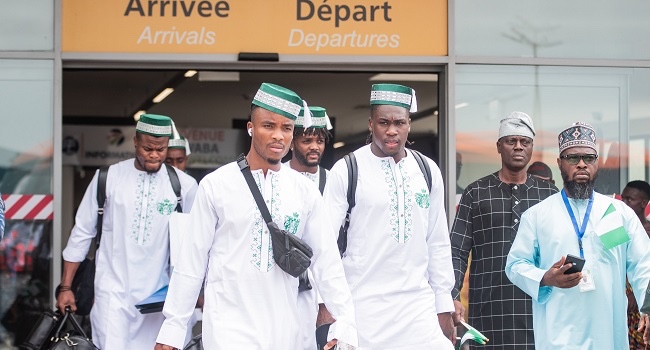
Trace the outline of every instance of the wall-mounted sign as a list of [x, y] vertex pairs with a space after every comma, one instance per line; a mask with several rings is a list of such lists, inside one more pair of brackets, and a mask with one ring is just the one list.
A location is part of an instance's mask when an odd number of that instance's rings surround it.
[[236, 54], [242, 52], [273, 52], [281, 54], [355, 55], [441, 56], [447, 55], [447, 0], [353, 0], [145, 0], [90, 1], [86, 0], [63, 0], [63, 29], [62, 48], [64, 52], [121, 53], [181, 53]]
[[[133, 140], [135, 133], [135, 127], [115, 126], [64, 125], [63, 132], [63, 144], [62, 148], [64, 165], [94, 166], [110, 165], [135, 156]], [[190, 140], [191, 155], [187, 167], [196, 168], [215, 168], [236, 159], [238, 155], [248, 150], [250, 140], [244, 131], [231, 129], [203, 128], [179, 128], [179, 132]]]

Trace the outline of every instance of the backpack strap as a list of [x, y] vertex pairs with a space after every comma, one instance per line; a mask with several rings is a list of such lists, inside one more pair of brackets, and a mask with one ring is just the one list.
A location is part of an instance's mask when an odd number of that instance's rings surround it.
[[321, 166], [319, 166], [319, 188], [321, 195], [323, 194], [326, 182], [326, 173], [325, 169]]
[[97, 184], [97, 192], [96, 197], [98, 205], [97, 215], [96, 232], [96, 240], [95, 238], [96, 251], [98, 251], [101, 239], [102, 232], [103, 220], [104, 209], [106, 198], [106, 186], [108, 171], [109, 167], [105, 166], [99, 169], [98, 179]]
[[410, 149], [408, 150], [413, 154], [414, 158], [418, 164], [419, 167], [425, 178], [429, 191], [430, 192], [431, 192], [432, 186], [432, 179], [431, 170], [427, 160], [426, 160], [425, 156], [420, 153], [419, 151]]
[[172, 166], [166, 163], [165, 163], [172, 187], [175, 194], [177, 198], [176, 197], [177, 201], [176, 211], [180, 213], [182, 213], [181, 199], [181, 185], [179, 180], [178, 175], [175, 170]]
[[339, 234], [337, 242], [341, 256], [344, 254], [347, 248], [347, 235], [350, 222], [351, 210], [356, 204], [356, 191], [358, 175], [358, 168], [355, 156], [353, 152], [351, 152], [343, 157], [346, 163], [348, 172], [348, 189], [347, 193], [348, 209], [346, 213], [345, 220], [339, 231]]

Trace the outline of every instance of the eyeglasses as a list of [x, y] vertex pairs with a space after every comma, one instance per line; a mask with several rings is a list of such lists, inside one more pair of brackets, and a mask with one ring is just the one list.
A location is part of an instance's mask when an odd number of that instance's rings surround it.
[[572, 165], [577, 165], [580, 161], [580, 160], [584, 161], [585, 164], [592, 164], [598, 159], [598, 155], [596, 154], [568, 154], [563, 156], [559, 158], [566, 160], [566, 162]]

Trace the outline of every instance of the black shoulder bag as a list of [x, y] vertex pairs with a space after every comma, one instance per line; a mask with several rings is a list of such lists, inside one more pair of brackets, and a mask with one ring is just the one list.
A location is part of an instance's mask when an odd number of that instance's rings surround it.
[[340, 227], [337, 243], [341, 256], [344, 254], [347, 248], [347, 236], [350, 222], [351, 210], [356, 204], [356, 200], [355, 196], [358, 176], [358, 169], [356, 159], [354, 153], [350, 152], [343, 157], [346, 163], [348, 172], [348, 186], [347, 195], [348, 207], [343, 225]]
[[297, 277], [307, 270], [311, 263], [310, 259], [313, 255], [311, 247], [302, 240], [292, 234], [280, 229], [272, 220], [269, 210], [264, 201], [261, 193], [254, 180], [249, 166], [243, 153], [237, 161], [261, 213], [269, 229], [274, 259], [277, 265], [284, 271], [293, 277]]
[[70, 311], [69, 306], [63, 316], [58, 310], [54, 311], [46, 310], [32, 329], [26, 340], [21, 344], [20, 349], [29, 350], [65, 350], [69, 349], [84, 350], [97, 350], [97, 348], [83, 330]]
[[181, 194], [181, 187], [178, 175], [175, 170], [171, 165], [165, 163], [165, 164], [171, 184], [174, 192], [177, 198], [176, 197], [177, 201], [176, 211], [180, 213], [182, 213], [182, 209], [181, 202], [182, 199]]
[[[64, 316], [50, 340], [50, 346], [47, 350], [99, 350], [87, 336], [68, 308]], [[70, 323], [73, 328], [64, 331], [66, 323]]]

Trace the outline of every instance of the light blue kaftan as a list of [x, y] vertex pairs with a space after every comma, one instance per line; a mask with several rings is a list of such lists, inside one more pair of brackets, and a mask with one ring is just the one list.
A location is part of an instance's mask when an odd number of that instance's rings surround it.
[[[581, 292], [578, 286], [566, 289], [539, 285], [544, 273], [565, 254], [579, 255], [578, 238], [560, 193], [556, 193], [523, 214], [519, 229], [507, 259], [505, 272], [512, 282], [533, 298], [533, 314], [536, 350], [605, 349], [628, 350], [627, 313], [627, 300], [625, 292], [626, 273], [633, 288], [638, 304], [642, 305], [650, 275], [650, 240], [635, 213], [621, 201], [594, 192], [593, 207], [583, 239], [584, 255], [586, 262], [584, 269], [591, 271], [596, 290]], [[609, 207], [610, 214], [626, 229], [629, 240], [607, 250], [597, 233], [604, 224], [603, 218]], [[569, 199], [579, 227], [580, 227], [586, 211], [587, 201]]]

